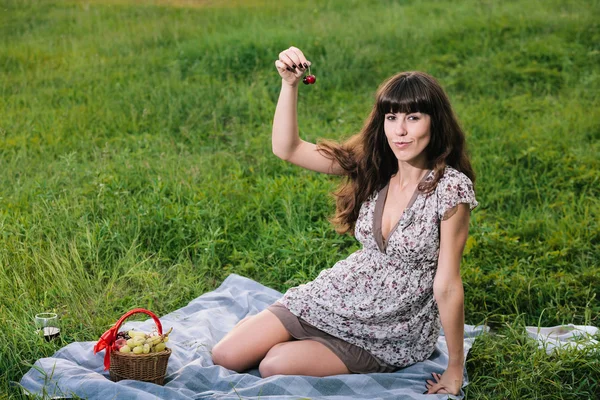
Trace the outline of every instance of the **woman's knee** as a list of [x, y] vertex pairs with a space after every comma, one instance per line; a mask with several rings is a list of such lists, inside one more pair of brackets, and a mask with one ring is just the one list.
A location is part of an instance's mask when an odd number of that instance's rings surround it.
[[218, 342], [213, 348], [211, 353], [213, 362], [215, 364], [223, 367], [237, 372], [241, 372], [241, 361], [236, 353], [234, 349], [222, 342]]
[[284, 344], [281, 343], [274, 346], [267, 354], [260, 363], [258, 368], [260, 374], [262, 378], [266, 378], [275, 375], [286, 375], [286, 366], [284, 361], [282, 357], [278, 356], [278, 349]]
[[262, 378], [266, 378], [271, 376], [284, 374], [277, 360], [272, 358], [265, 357], [259, 365], [259, 372]]

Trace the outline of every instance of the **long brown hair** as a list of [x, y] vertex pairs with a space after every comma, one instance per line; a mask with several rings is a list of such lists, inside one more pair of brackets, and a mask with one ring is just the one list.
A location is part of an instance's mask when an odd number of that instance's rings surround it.
[[475, 178], [465, 147], [465, 136], [455, 116], [446, 93], [432, 76], [422, 72], [411, 71], [397, 74], [385, 81], [378, 89], [374, 106], [361, 131], [341, 144], [330, 141], [320, 141], [317, 149], [327, 157], [338, 162], [345, 172], [347, 178], [340, 188], [335, 192], [337, 209], [332, 221], [339, 233], [353, 232], [361, 204], [376, 191], [382, 189], [398, 170], [398, 161], [388, 143], [384, 130], [385, 113], [412, 113], [417, 112], [429, 114], [431, 122], [430, 130], [431, 136], [430, 141], [425, 150], [430, 169], [434, 170], [434, 179], [419, 184], [419, 190], [425, 193], [432, 192], [443, 175], [445, 166], [450, 166], [463, 173], [474, 182]]

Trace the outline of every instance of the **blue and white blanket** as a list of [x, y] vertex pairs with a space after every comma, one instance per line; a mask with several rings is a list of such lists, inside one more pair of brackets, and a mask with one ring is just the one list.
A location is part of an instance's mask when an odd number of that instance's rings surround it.
[[[436, 350], [429, 359], [393, 373], [339, 375], [323, 378], [300, 376], [274, 376], [263, 380], [256, 370], [241, 374], [213, 365], [209, 350], [243, 317], [260, 312], [279, 298], [281, 294], [252, 280], [236, 275], [230, 275], [219, 288], [195, 299], [186, 306], [159, 319], [165, 329], [174, 327], [169, 343], [172, 350], [164, 386], [129, 380], [113, 383], [103, 365], [104, 352], [94, 355], [92, 350], [95, 342], [81, 342], [69, 344], [55, 353], [52, 357], [41, 359], [24, 375], [20, 383], [26, 392], [51, 398], [76, 396], [89, 399], [167, 399], [171, 400], [184, 399], [341, 399], [437, 399], [460, 398], [464, 396], [424, 395], [426, 380], [431, 378], [431, 372], [443, 373], [447, 364], [447, 347], [443, 334], [439, 337]], [[477, 335], [483, 332], [484, 328], [465, 325], [464, 352], [465, 358]], [[153, 320], [142, 322], [126, 322], [122, 329], [136, 329], [150, 331], [155, 327]], [[464, 386], [468, 383], [465, 369], [464, 376]]]

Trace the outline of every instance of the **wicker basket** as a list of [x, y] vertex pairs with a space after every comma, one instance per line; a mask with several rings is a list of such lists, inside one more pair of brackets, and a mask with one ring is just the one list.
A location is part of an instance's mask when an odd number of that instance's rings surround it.
[[[97, 352], [105, 347], [109, 356], [105, 358], [105, 367], [110, 369], [110, 377], [114, 382], [126, 379], [138, 380], [163, 385], [167, 368], [168, 360], [171, 354], [171, 349], [166, 348], [163, 352], [143, 354], [123, 353], [116, 350], [114, 343], [116, 335], [125, 319], [134, 314], [140, 313], [144, 313], [152, 317], [157, 326], [158, 335], [162, 334], [162, 326], [157, 316], [150, 311], [143, 309], [134, 309], [122, 316], [117, 323], [102, 336], [94, 351]], [[103, 342], [103, 346], [98, 345]]]
[[121, 353], [115, 350], [111, 351], [111, 359], [110, 374], [111, 380], [116, 382], [125, 379], [130, 379], [142, 381], [163, 385], [169, 358], [171, 354], [171, 349], [167, 349], [158, 353], [139, 354], [127, 353]]

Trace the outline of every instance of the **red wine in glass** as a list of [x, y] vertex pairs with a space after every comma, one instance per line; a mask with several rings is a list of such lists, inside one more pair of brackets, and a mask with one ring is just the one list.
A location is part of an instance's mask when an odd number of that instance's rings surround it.
[[58, 318], [57, 314], [53, 313], [44, 313], [35, 315], [35, 321], [38, 334], [43, 336], [46, 341], [50, 341], [60, 336], [60, 330], [58, 322]]
[[44, 338], [46, 341], [50, 341], [60, 336], [60, 329], [57, 327], [51, 327], [50, 326], [42, 328]]

